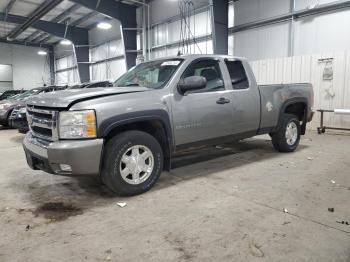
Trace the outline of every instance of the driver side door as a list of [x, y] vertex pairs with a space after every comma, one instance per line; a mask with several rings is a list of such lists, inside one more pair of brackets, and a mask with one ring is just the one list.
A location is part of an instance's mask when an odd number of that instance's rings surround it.
[[185, 93], [182, 96], [175, 87], [174, 92], [174, 99], [172, 105], [172, 110], [174, 129], [175, 142], [176, 146], [189, 144], [227, 136], [232, 134], [233, 118], [233, 114], [231, 100], [232, 89], [225, 83], [222, 72], [223, 61], [211, 58], [202, 58], [193, 61], [186, 69], [180, 79], [195, 75], [204, 77], [207, 81], [206, 87], [202, 89]]

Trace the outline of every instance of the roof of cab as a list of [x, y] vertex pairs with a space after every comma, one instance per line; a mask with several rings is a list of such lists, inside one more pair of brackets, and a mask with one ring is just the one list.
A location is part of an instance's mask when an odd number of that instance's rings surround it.
[[[218, 57], [226, 59], [244, 60], [248, 60], [246, 58], [242, 57], [233, 56], [227, 55], [206, 54], [188, 54], [184, 55], [176, 56], [171, 56], [154, 59], [150, 60], [153, 61], [161, 60], [174, 59], [190, 59], [205, 58], [218, 58]], [[149, 61], [144, 61], [147, 62]]]

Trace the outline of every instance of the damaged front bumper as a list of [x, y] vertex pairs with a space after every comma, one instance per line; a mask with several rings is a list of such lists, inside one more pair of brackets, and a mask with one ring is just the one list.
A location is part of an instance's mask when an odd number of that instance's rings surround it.
[[33, 170], [42, 170], [49, 173], [61, 175], [98, 175], [100, 170], [100, 165], [103, 147], [103, 139], [83, 140], [65, 140], [52, 142], [48, 142], [32, 136], [31, 132], [28, 132], [23, 142], [23, 146], [28, 164]]

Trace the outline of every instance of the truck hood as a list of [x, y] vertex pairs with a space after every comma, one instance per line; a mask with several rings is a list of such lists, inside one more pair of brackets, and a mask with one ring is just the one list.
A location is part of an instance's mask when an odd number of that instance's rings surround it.
[[31, 97], [26, 101], [28, 105], [40, 106], [45, 107], [62, 108], [66, 108], [75, 103], [91, 99], [108, 96], [125, 94], [130, 93], [150, 91], [151, 89], [146, 88], [136, 86], [138, 87], [120, 87], [102, 88], [80, 89], [73, 89], [56, 92], [41, 94]]

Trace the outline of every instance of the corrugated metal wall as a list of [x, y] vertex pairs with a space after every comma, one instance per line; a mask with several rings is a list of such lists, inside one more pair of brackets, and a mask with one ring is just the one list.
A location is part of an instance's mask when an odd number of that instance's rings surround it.
[[[343, 108], [350, 109], [350, 51], [343, 52], [329, 53], [314, 55], [309, 55], [289, 57], [255, 61], [251, 62], [252, 67], [257, 79], [258, 84], [299, 83], [312, 82], [315, 96], [315, 109], [328, 109]], [[350, 116], [342, 116], [331, 114], [325, 114], [325, 124], [329, 126], [343, 127], [350, 128]], [[326, 67], [333, 69], [333, 80], [323, 80], [323, 74]], [[317, 113], [309, 128], [315, 129], [319, 124], [319, 113]], [[327, 59], [332, 58], [331, 62], [325, 62], [330, 60], [321, 61], [320, 59]]]

